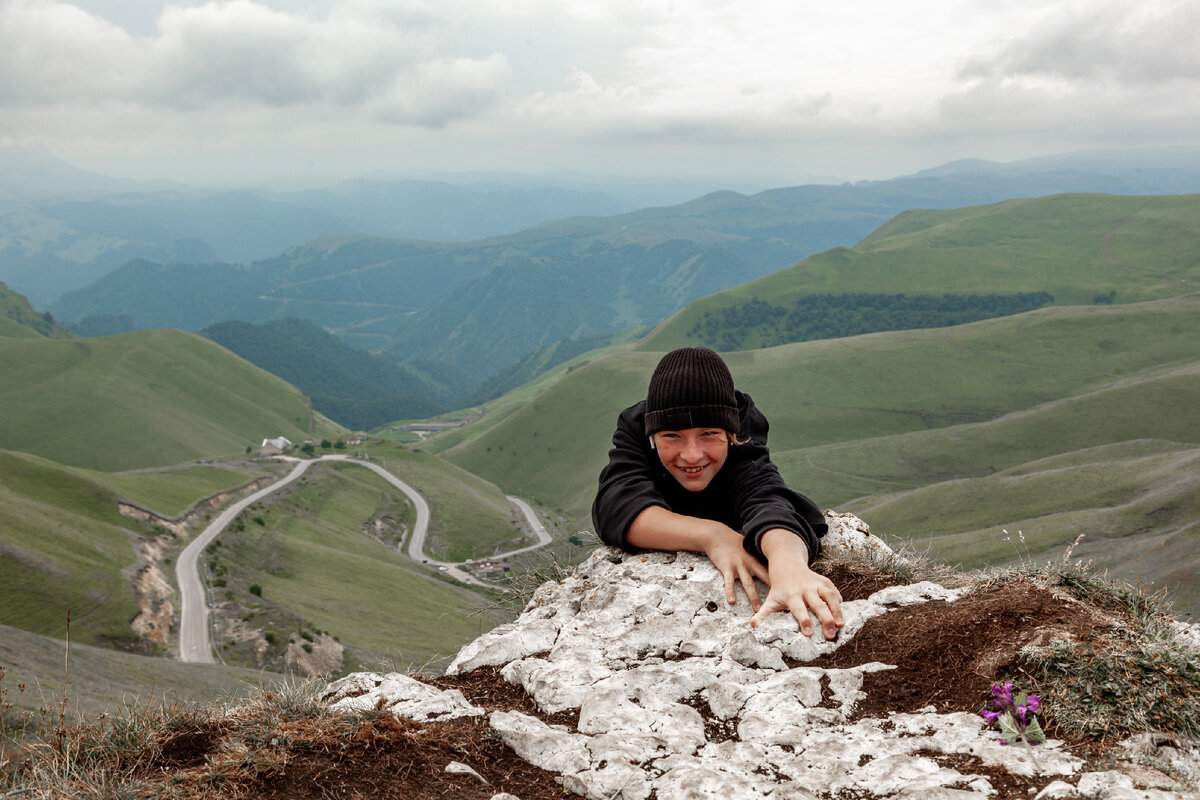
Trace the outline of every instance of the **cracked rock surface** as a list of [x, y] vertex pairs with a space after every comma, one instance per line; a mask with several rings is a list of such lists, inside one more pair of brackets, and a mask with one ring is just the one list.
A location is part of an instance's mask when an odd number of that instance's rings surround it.
[[[499, 627], [464, 647], [447, 672], [453, 676], [486, 667], [497, 668], [508, 683], [522, 687], [544, 716], [577, 713], [577, 725], [549, 724], [540, 716], [516, 710], [491, 711], [488, 725], [523, 759], [554, 774], [565, 789], [593, 800], [805, 800], [809, 798], [997, 798], [996, 766], [1013, 775], [1042, 777], [1039, 798], [1101, 792], [1108, 800], [1200, 797], [1196, 794], [1137, 789], [1123, 773], [1083, 773], [1084, 761], [1053, 740], [1034, 749], [1001, 744], [998, 734], [975, 712], [940, 713], [934, 708], [898, 708], [885, 715], [859, 717], [854, 713], [866, 696], [865, 678], [897, 667], [877, 660], [836, 669], [809, 663], [850, 645], [868, 621], [931, 602], [956, 603], [967, 591], [927, 582], [885, 588], [842, 605], [846, 624], [835, 641], [804, 637], [790, 615], [774, 614], [755, 630], [747, 624], [753, 612], [741, 591], [736, 606], [724, 602], [722, 576], [703, 555], [656, 553], [632, 555], [601, 547], [562, 582], [541, 585], [515, 623]], [[403, 715], [484, 714], [453, 690], [445, 692], [392, 676], [359, 675], [332, 684], [329, 701], [357, 708], [388, 706]], [[887, 549], [855, 517], [831, 515], [826, 548], [852, 550]]]

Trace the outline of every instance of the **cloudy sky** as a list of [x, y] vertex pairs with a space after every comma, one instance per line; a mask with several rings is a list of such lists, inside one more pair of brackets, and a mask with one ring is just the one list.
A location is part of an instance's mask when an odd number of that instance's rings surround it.
[[825, 0], [175, 0], [0, 0], [0, 144], [37, 145], [78, 166], [121, 176], [210, 182], [275, 179], [314, 180], [385, 170], [401, 172], [495, 170], [538, 172], [563, 169], [626, 175], [712, 175], [783, 185], [810, 175], [883, 179], [965, 156], [1006, 160], [1087, 148], [1200, 144], [1200, 0]]

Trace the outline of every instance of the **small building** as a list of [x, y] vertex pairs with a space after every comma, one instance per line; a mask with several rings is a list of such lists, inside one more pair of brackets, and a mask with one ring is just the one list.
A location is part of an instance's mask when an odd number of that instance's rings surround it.
[[260, 455], [267, 456], [286, 454], [292, 450], [292, 443], [282, 435], [271, 439], [264, 439], [260, 447]]

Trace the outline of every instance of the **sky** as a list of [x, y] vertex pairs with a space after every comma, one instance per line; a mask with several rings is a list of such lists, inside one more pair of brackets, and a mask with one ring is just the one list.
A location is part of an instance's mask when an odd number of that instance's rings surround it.
[[218, 2], [194, 0], [0, 0], [0, 144], [40, 147], [76, 166], [119, 177], [171, 179], [195, 183], [318, 182], [382, 171], [409, 175], [497, 170], [522, 173], [570, 171], [629, 176], [709, 176], [786, 185], [817, 175], [845, 180], [884, 179], [965, 157], [1005, 161], [1084, 149], [1200, 145], [1200, 0], [846, 0], [235, 0]]

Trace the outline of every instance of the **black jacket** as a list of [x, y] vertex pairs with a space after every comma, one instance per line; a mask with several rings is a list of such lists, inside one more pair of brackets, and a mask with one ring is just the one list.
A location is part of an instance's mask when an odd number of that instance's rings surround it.
[[605, 543], [630, 551], [637, 550], [625, 541], [633, 520], [647, 507], [660, 506], [679, 514], [719, 521], [742, 533], [746, 550], [765, 563], [759, 542], [764, 532], [777, 527], [791, 530], [805, 540], [811, 561], [820, 551], [820, 538], [828, 531], [822, 513], [810, 499], [788, 488], [770, 458], [767, 446], [768, 422], [747, 394], [736, 392], [741, 423], [740, 438], [749, 438], [748, 443], [730, 446], [727, 460], [705, 489], [696, 493], [683, 488], [662, 465], [644, 432], [645, 401], [639, 403], [620, 413], [608, 464], [600, 475], [598, 492], [591, 513], [598, 535]]

